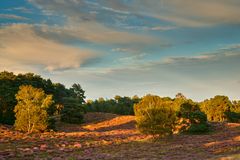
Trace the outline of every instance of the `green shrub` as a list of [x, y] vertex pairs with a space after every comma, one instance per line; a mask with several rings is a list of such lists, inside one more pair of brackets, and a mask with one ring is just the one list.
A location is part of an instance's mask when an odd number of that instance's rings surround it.
[[188, 130], [187, 131], [187, 132], [194, 133], [198, 133], [205, 132], [209, 131], [209, 126], [207, 122], [207, 118], [206, 114], [200, 111], [193, 111], [195, 112], [191, 112], [189, 115], [190, 122], [190, 126]]
[[134, 105], [134, 110], [136, 118], [137, 126], [137, 127], [140, 131], [140, 132], [148, 134], [164, 136], [173, 134], [174, 125], [177, 117], [176, 116], [176, 112], [173, 106], [173, 102], [168, 100], [164, 100], [158, 96], [148, 95], [147, 95], [137, 104]]
[[240, 113], [232, 112], [225, 112], [225, 114], [227, 118], [228, 122], [236, 123], [240, 123]]
[[199, 133], [203, 133], [209, 131], [209, 125], [206, 123], [202, 123], [198, 124], [191, 124], [191, 125], [187, 132], [190, 133], [195, 133], [193, 134]]
[[16, 120], [14, 125], [16, 130], [20, 130], [21, 131], [30, 133], [35, 132], [40, 132], [45, 131], [48, 127], [48, 120], [49, 116], [47, 112], [47, 109], [53, 104], [52, 95], [46, 95], [42, 89], [38, 89], [33, 87], [29, 85], [25, 86], [20, 86], [20, 88], [16, 96], [17, 104], [15, 107], [14, 111], [16, 114]]
[[178, 121], [175, 129], [175, 133], [184, 132], [194, 133], [207, 132], [209, 128], [208, 124], [207, 123], [207, 118], [206, 114], [200, 111], [198, 104], [195, 103], [191, 101], [187, 101], [181, 105], [178, 114]]
[[198, 105], [199, 104], [197, 104], [190, 100], [187, 100], [181, 104], [180, 105], [178, 113], [178, 117], [189, 118], [190, 114], [191, 113], [196, 111], [200, 111], [200, 109]]

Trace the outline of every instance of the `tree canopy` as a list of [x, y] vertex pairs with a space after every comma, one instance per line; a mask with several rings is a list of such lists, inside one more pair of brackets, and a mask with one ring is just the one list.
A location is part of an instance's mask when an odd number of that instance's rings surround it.
[[55, 103], [48, 108], [48, 114], [53, 116], [56, 112], [60, 113], [59, 109], [63, 109], [66, 98], [71, 98], [77, 99], [78, 103], [84, 104], [85, 100], [84, 91], [79, 84], [74, 84], [70, 89], [66, 88], [63, 84], [59, 83], [54, 83], [49, 79], [44, 79], [40, 76], [32, 73], [21, 74], [15, 75], [14, 73], [5, 71], [4, 72], [0, 72], [0, 123], [6, 124], [10, 124], [10, 125], [14, 124], [15, 118], [14, 108], [17, 104], [17, 101], [15, 97], [18, 91], [20, 86], [25, 85], [30, 85], [36, 88], [41, 88], [46, 94], [50, 94], [53, 96], [52, 98], [54, 102]]
[[18, 93], [16, 95], [17, 104], [14, 109], [14, 111], [16, 114], [16, 120], [14, 125], [16, 129], [22, 131], [30, 133], [34, 132], [45, 131], [48, 127], [48, 122], [49, 116], [47, 112], [48, 109], [53, 103], [52, 95], [46, 95], [42, 89], [35, 88], [30, 85], [22, 85], [24, 86], [20, 86]]

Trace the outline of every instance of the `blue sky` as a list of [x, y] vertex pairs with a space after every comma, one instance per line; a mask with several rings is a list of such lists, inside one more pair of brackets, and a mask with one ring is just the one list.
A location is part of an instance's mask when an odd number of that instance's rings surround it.
[[45, 78], [50, 78], [54, 81], [62, 83], [68, 87], [74, 83], [80, 83], [86, 91], [87, 98], [94, 99], [99, 97], [110, 98], [115, 95], [132, 96], [136, 94], [140, 96], [150, 93], [166, 96], [174, 97], [176, 93], [180, 92], [195, 100], [202, 100], [218, 94], [228, 96], [232, 99], [240, 99], [240, 76], [239, 72], [240, 66], [240, 1], [235, 0], [149, 0], [31, 0], [0, 0], [0, 69], [16, 72], [33, 72], [41, 75]]

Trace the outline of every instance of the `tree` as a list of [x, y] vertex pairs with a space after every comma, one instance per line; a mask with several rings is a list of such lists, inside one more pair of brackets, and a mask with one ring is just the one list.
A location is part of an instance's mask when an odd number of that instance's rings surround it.
[[123, 115], [134, 115], [133, 105], [136, 103], [140, 102], [140, 98], [136, 96], [132, 97], [134, 98], [126, 97], [122, 97], [117, 95], [117, 96], [114, 97], [114, 99], [105, 99], [101, 97], [98, 99], [94, 101], [88, 102], [84, 104], [84, 108], [85, 108], [87, 112], [102, 112], [118, 114]]
[[64, 106], [61, 112], [61, 121], [68, 123], [73, 123], [78, 124], [83, 122], [83, 116], [86, 111], [83, 105], [85, 102], [85, 94], [84, 96], [85, 91], [83, 90], [79, 84], [73, 84], [69, 91], [69, 95], [67, 97], [63, 97], [63, 106]]
[[83, 116], [85, 112], [83, 105], [80, 103], [79, 103], [78, 99], [71, 97], [65, 97], [64, 100], [64, 106], [62, 110], [61, 111], [61, 121], [68, 123], [79, 124], [83, 122]]
[[225, 121], [227, 118], [225, 114], [225, 112], [230, 112], [231, 108], [232, 108], [232, 104], [228, 97], [226, 96], [222, 96], [218, 95], [209, 100], [205, 100], [201, 105], [201, 110], [207, 115], [207, 119], [210, 121]]
[[121, 98], [122, 97], [118, 95], [117, 94], [114, 98], [117, 103]]
[[35, 132], [44, 131], [47, 129], [48, 125], [48, 120], [49, 116], [47, 112], [47, 109], [53, 104], [52, 95], [46, 95], [42, 89], [35, 88], [30, 85], [22, 85], [24, 86], [20, 86], [18, 93], [16, 95], [17, 104], [14, 109], [14, 111], [16, 114], [16, 120], [14, 125], [16, 129], [22, 131], [30, 133]]
[[55, 114], [60, 112], [60, 110], [63, 106], [65, 96], [66, 97], [73, 97], [77, 99], [79, 103], [83, 104], [85, 96], [84, 97], [84, 92], [79, 84], [74, 84], [70, 89], [64, 88], [66, 87], [62, 84], [58, 83], [52, 83], [50, 79], [44, 79], [40, 76], [32, 73], [21, 74], [15, 75], [11, 72], [3, 71], [5, 72], [0, 72], [0, 123], [12, 125], [14, 124], [15, 118], [14, 107], [16, 106], [17, 102], [15, 98], [15, 96], [17, 93], [21, 85], [30, 85], [36, 88], [42, 88], [46, 94], [50, 94], [53, 95], [54, 104], [49, 107], [48, 109], [48, 113], [50, 116], [55, 115]]
[[240, 101], [234, 101], [233, 100], [232, 105], [229, 112], [225, 112], [225, 116], [226, 115], [228, 121], [231, 122], [236, 123], [240, 123]]
[[52, 94], [54, 88], [50, 80], [45, 80], [43, 79], [39, 76], [32, 73], [21, 74], [15, 75], [11, 72], [3, 71], [5, 72], [0, 72], [0, 98], [1, 96], [0, 105], [0, 123], [8, 124], [10, 125], [14, 124], [15, 118], [15, 114], [13, 110], [17, 103], [15, 96], [19, 90], [19, 86], [24, 85], [32, 85], [32, 86], [37, 88], [41, 88], [48, 94]]
[[17, 93], [18, 89], [18, 84], [16, 81], [17, 77], [11, 72], [10, 72], [5, 71], [0, 73], [0, 123], [11, 125], [14, 124], [15, 118], [13, 110], [14, 110], [14, 106], [15, 106], [17, 102], [16, 103], [15, 94]]
[[177, 98], [182, 99], [188, 99], [181, 93], [177, 93], [175, 97], [177, 100]]
[[85, 94], [85, 92], [82, 88], [80, 84], [75, 84], [77, 83], [73, 84], [71, 88], [70, 87], [70, 91], [72, 91], [72, 94], [70, 96], [78, 99], [78, 102], [82, 104], [86, 102], [85, 101], [84, 99], [86, 98], [84, 94]]
[[240, 101], [233, 101], [233, 104], [230, 110], [231, 110], [231, 112], [239, 113], [240, 115]]

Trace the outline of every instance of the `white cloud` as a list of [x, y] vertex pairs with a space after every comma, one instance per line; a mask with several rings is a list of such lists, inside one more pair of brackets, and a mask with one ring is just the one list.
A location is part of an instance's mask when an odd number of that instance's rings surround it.
[[96, 57], [97, 55], [96, 51], [83, 49], [62, 44], [41, 37], [37, 35], [34, 31], [34, 26], [21, 24], [14, 24], [16, 25], [7, 26], [0, 28], [0, 44], [1, 42], [0, 51], [0, 60], [1, 64], [5, 66], [14, 65], [35, 66], [42, 67], [49, 71], [61, 69], [78, 68], [83, 63], [90, 58]]

